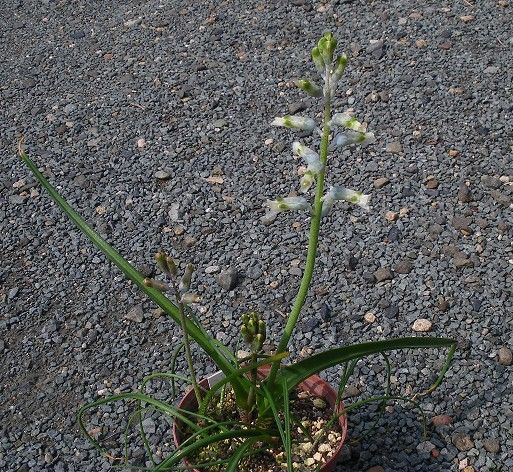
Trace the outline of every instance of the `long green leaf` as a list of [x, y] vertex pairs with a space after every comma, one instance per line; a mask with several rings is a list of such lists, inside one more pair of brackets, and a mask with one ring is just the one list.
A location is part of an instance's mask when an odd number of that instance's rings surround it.
[[[143, 283], [144, 277], [140, 272], [127, 261], [82, 219], [80, 215], [74, 210], [41, 173], [35, 164], [23, 150], [20, 157], [55, 202], [79, 229], [135, 284], [151, 299], [164, 310], [164, 312], [180, 326], [180, 316], [178, 308], [162, 293], [154, 288], [148, 287]], [[228, 376], [236, 372], [236, 367], [223, 355], [220, 349], [216, 348], [217, 342], [189, 319], [186, 319], [186, 329], [189, 336], [193, 338], [219, 368]], [[233, 388], [238, 401], [246, 398], [250, 387], [250, 381], [233, 375]]]
[[238, 470], [239, 463], [242, 459], [248, 449], [254, 445], [258, 441], [254, 438], [249, 438], [240, 446], [236, 450], [231, 457], [224, 472], [237, 472]]
[[[331, 367], [374, 354], [397, 350], [410, 349], [449, 348], [446, 361], [437, 379], [428, 391], [434, 390], [441, 382], [448, 368], [456, 350], [457, 342], [450, 338], [406, 337], [396, 339], [362, 343], [329, 350], [315, 355], [291, 365], [282, 367], [277, 373], [275, 383], [267, 386], [276, 399], [280, 395], [281, 384], [285, 380], [289, 391], [309, 377]], [[270, 384], [269, 379], [265, 383]]]

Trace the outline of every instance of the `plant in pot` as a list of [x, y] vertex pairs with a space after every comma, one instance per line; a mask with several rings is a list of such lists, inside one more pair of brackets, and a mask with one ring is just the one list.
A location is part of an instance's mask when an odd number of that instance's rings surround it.
[[[117, 401], [128, 401], [134, 407], [127, 428], [137, 423], [153, 471], [187, 470], [264, 472], [271, 471], [328, 471], [333, 469], [346, 434], [348, 413], [366, 402], [396, 399], [387, 388], [383, 395], [345, 405], [341, 402], [347, 382], [360, 359], [380, 353], [389, 367], [387, 355], [393, 350], [447, 348], [447, 356], [439, 374], [425, 393], [433, 391], [441, 382], [456, 349], [456, 341], [447, 338], [408, 337], [368, 342], [334, 348], [294, 362], [287, 362], [289, 344], [301, 314], [313, 278], [321, 223], [337, 201], [345, 201], [368, 210], [370, 197], [360, 192], [333, 185], [326, 189], [330, 155], [342, 147], [371, 144], [376, 138], [350, 112], [332, 113], [333, 97], [347, 64], [347, 55], [334, 56], [337, 42], [331, 33], [325, 33], [311, 52], [313, 62], [322, 79], [322, 87], [309, 80], [297, 80], [296, 85], [310, 96], [319, 97], [323, 103], [322, 121], [319, 128], [314, 119], [298, 116], [286, 116], [275, 119], [271, 124], [320, 135], [319, 153], [297, 141], [292, 144], [292, 151], [306, 163], [299, 184], [299, 194], [266, 201], [267, 211], [262, 221], [271, 224], [282, 211], [305, 211], [310, 219], [309, 241], [302, 280], [276, 348], [271, 351], [265, 348], [268, 334], [264, 314], [252, 312], [241, 314], [241, 340], [247, 349], [240, 357], [205, 331], [191, 308], [201, 298], [191, 289], [194, 270], [192, 264], [182, 265], [164, 251], [157, 252], [156, 261], [164, 277], [157, 279], [147, 279], [103, 239], [73, 210], [41, 173], [20, 144], [20, 157], [53, 199], [76, 225], [113, 263], [181, 328], [183, 339], [178, 349], [183, 349], [188, 368], [188, 376], [177, 375], [172, 362], [169, 372], [155, 373], [144, 379], [139, 390], [111, 396], [85, 405], [79, 411], [79, 425], [93, 445], [107, 455], [107, 450], [85, 427], [85, 413]], [[157, 411], [172, 419], [176, 449], [164, 457], [155, 458], [144, 430], [143, 417], [149, 411]], [[191, 387], [179, 402], [161, 400], [147, 393], [147, 387], [155, 379], [170, 381], [174, 385], [176, 380], [186, 381]], [[192, 342], [199, 346], [220, 371], [208, 379], [196, 379]], [[340, 366], [341, 376], [336, 390], [316, 375], [334, 366]]]

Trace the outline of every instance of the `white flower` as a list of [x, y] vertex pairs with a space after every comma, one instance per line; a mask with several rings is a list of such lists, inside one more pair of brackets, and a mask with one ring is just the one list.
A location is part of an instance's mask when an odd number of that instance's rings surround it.
[[315, 128], [316, 124], [315, 120], [311, 118], [294, 115], [287, 115], [283, 117], [276, 117], [271, 124], [275, 126], [281, 126], [289, 128], [305, 130], [311, 132]]
[[336, 147], [347, 146], [355, 144], [367, 145], [375, 142], [376, 140], [374, 133], [371, 132], [370, 133], [357, 131], [349, 130], [342, 133], [337, 134], [332, 141], [329, 148], [333, 149]]
[[323, 170], [323, 166], [320, 160], [319, 156], [316, 152], [304, 145], [296, 141], [292, 146], [293, 152], [300, 157], [304, 159], [308, 167], [307, 171], [308, 170], [316, 174], [317, 174]]
[[307, 169], [307, 170], [300, 180], [300, 191], [303, 193], [307, 192], [311, 187], [312, 186], [314, 181], [315, 181], [315, 176], [312, 171], [311, 171]]
[[370, 195], [364, 194], [360, 192], [338, 186], [331, 186], [329, 190], [323, 198], [322, 216], [326, 216], [331, 210], [335, 201], [339, 200], [343, 200], [349, 203], [352, 203], [357, 205], [368, 211], [370, 210], [369, 201], [370, 203]]
[[297, 197], [291, 197], [279, 198], [275, 200], [267, 200], [266, 205], [271, 211], [276, 213], [291, 210], [304, 210], [309, 208], [309, 205], [306, 199], [303, 197], [295, 196]]
[[315, 97], [320, 97], [324, 94], [323, 93], [322, 89], [314, 83], [309, 80], [305, 79], [301, 79], [294, 82], [297, 87], [304, 91], [309, 95]]
[[365, 130], [363, 126], [350, 112], [347, 111], [343, 113], [338, 113], [333, 116], [331, 121], [331, 125], [341, 126], [352, 130], [360, 132], [364, 132]]

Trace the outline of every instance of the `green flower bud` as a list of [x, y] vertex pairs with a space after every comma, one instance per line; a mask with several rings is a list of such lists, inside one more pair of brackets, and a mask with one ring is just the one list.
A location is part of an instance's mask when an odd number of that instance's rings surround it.
[[156, 253], [155, 258], [157, 264], [160, 269], [165, 273], [169, 273], [169, 269], [166, 261], [167, 255], [164, 251], [160, 251]]
[[177, 266], [173, 258], [169, 256], [166, 259], [166, 261], [168, 268], [169, 271], [172, 276], [176, 276], [177, 274]]
[[194, 272], [194, 267], [190, 262], [186, 267], [184, 274], [181, 280], [180, 285], [179, 287], [180, 291], [185, 291], [189, 289], [191, 285], [193, 270]]
[[318, 47], [314, 47], [311, 53], [312, 59], [317, 69], [320, 73], [324, 73], [325, 72], [325, 68], [326, 66], [320, 51]]
[[325, 64], [330, 65], [333, 59], [333, 54], [336, 48], [337, 44], [337, 40], [333, 37], [332, 33], [328, 32], [329, 33], [325, 33], [318, 43], [318, 48], [321, 55]]
[[265, 337], [266, 329], [266, 325], [265, 321], [261, 320], [259, 320], [258, 323], [258, 333], [264, 335]]
[[336, 62], [332, 77], [334, 83], [336, 83], [342, 76], [344, 72], [348, 62], [348, 58], [346, 54], [344, 53], [340, 56], [338, 56]]
[[257, 334], [255, 337], [254, 346], [254, 350], [257, 351], [261, 350], [265, 341], [265, 336], [261, 334]]
[[294, 82], [296, 86], [305, 92], [309, 95], [315, 97], [320, 97], [324, 94], [321, 88], [309, 80], [303, 79], [301, 79]]
[[143, 281], [144, 285], [161, 291], [168, 291], [170, 290], [170, 286], [168, 284], [149, 278], [145, 278]]

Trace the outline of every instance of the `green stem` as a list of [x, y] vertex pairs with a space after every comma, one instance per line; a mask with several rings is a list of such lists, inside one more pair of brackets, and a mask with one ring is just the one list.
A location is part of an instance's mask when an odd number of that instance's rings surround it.
[[201, 403], [202, 398], [201, 391], [196, 376], [195, 372], [193, 359], [190, 345], [190, 341], [187, 330], [187, 318], [185, 314], [185, 309], [184, 305], [180, 300], [180, 292], [177, 286], [175, 281], [173, 279], [173, 288], [175, 295], [180, 316], [180, 322], [183, 333], [183, 341], [185, 352], [187, 362], [191, 379], [190, 379], [194, 390], [198, 406], [198, 408]]
[[[330, 130], [331, 110], [331, 97], [329, 91], [325, 96], [324, 105], [322, 134], [320, 146], [320, 160], [323, 165], [323, 169], [317, 176], [316, 190], [313, 213], [310, 226], [308, 249], [303, 277], [290, 314], [288, 318], [281, 338], [277, 349], [277, 353], [285, 352], [298, 320], [308, 294], [314, 271], [321, 221], [322, 203], [322, 199], [324, 192], [324, 182], [327, 169], [327, 159]], [[269, 383], [274, 383], [275, 378], [280, 362], [273, 363], [269, 377]], [[326, 83], [326, 90], [330, 91], [330, 77], [328, 72]]]

